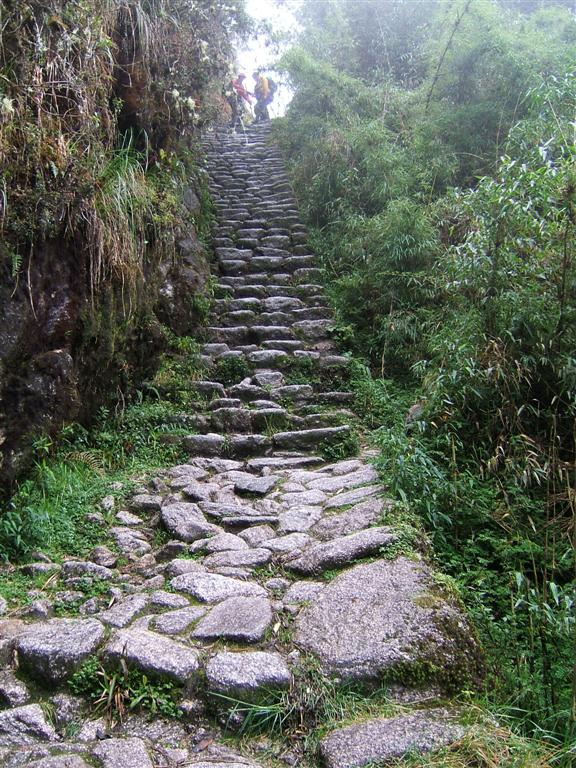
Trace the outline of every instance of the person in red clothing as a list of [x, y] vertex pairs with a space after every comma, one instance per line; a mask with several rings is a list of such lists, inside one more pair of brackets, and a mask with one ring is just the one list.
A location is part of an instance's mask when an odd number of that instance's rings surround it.
[[238, 124], [242, 110], [251, 107], [252, 100], [252, 96], [245, 86], [244, 83], [246, 75], [239, 73], [236, 78], [231, 81], [229, 90], [230, 92], [227, 99], [232, 111], [231, 122], [232, 129], [234, 130]]

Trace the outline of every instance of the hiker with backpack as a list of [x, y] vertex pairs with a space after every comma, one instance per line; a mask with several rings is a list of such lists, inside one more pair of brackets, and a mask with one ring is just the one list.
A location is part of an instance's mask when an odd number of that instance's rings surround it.
[[257, 102], [254, 109], [255, 117], [255, 122], [262, 122], [270, 120], [268, 109], [268, 105], [272, 103], [275, 91], [277, 87], [275, 82], [270, 78], [257, 71], [253, 73], [253, 78], [255, 82], [254, 92]]
[[226, 90], [226, 98], [231, 110], [231, 126], [234, 131], [240, 122], [241, 116], [243, 111], [250, 112], [251, 106], [252, 96], [245, 86], [244, 82], [247, 76], [240, 72], [230, 83]]

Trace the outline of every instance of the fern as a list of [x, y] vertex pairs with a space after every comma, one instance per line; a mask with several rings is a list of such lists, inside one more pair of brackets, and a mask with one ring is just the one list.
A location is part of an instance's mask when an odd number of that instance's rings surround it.
[[106, 468], [102, 456], [98, 455], [91, 451], [72, 451], [64, 454], [63, 459], [71, 463], [75, 463], [84, 464], [100, 476], [104, 476]]
[[22, 258], [21, 254], [20, 254], [15, 251], [11, 251], [11, 274], [14, 279], [18, 278], [22, 264]]

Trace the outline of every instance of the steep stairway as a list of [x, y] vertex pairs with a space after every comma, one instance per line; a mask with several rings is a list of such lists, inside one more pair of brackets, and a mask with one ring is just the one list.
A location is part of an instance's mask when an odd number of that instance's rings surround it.
[[200, 391], [218, 395], [209, 405], [209, 413], [198, 417], [196, 425], [201, 435], [188, 441], [191, 452], [213, 455], [239, 456], [281, 450], [342, 448], [351, 438], [350, 419], [355, 417], [349, 410], [353, 395], [334, 386], [345, 381], [349, 360], [338, 353], [329, 337], [331, 318], [322, 289], [322, 274], [307, 244], [306, 231], [300, 221], [278, 150], [267, 143], [267, 127], [251, 131], [249, 139], [220, 137], [206, 153], [217, 220], [214, 242], [218, 268], [214, 322], [207, 330], [202, 351], [207, 370], [218, 374], [243, 370], [251, 374], [225, 388], [216, 387], [217, 382], [197, 382]]
[[[142, 768], [194, 765], [203, 768], [251, 768], [283, 763], [293, 766], [323, 762], [330, 768], [355, 768], [454, 743], [465, 735], [460, 712], [450, 704], [451, 695], [476, 683], [481, 675], [480, 653], [470, 627], [454, 599], [443, 594], [433, 573], [418, 552], [404, 553], [401, 532], [386, 524], [391, 504], [358, 437], [353, 395], [347, 390], [348, 361], [330, 339], [330, 313], [323, 292], [324, 277], [309, 248], [278, 149], [270, 143], [269, 126], [255, 126], [244, 135], [214, 135], [206, 139], [206, 162], [215, 208], [216, 298], [213, 316], [201, 348], [204, 378], [191, 383], [205, 407], [192, 416], [195, 432], [181, 439], [190, 459], [143, 481], [121, 510], [111, 497], [103, 500], [102, 524], [108, 526], [117, 551], [101, 545], [85, 560], [35, 566], [52, 569], [51, 593], [0, 621], [0, 762], [4, 766]], [[113, 710], [118, 680], [133, 669], [147, 681], [170, 683], [177, 718], [126, 713], [123, 722], [111, 722], [102, 711]], [[109, 687], [98, 712], [66, 686], [84, 668], [87, 689], [100, 679]], [[252, 725], [260, 723], [271, 739], [263, 755]], [[88, 600], [79, 588], [88, 582], [102, 587]], [[237, 730], [248, 736], [233, 747], [229, 735]]]

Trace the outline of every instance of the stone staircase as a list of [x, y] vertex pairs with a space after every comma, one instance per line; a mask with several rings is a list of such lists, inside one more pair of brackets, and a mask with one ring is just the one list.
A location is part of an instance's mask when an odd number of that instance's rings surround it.
[[[191, 452], [218, 456], [224, 448], [228, 457], [282, 450], [320, 449], [342, 444], [351, 438], [349, 421], [355, 418], [347, 407], [354, 401], [351, 392], [335, 391], [334, 384], [345, 379], [349, 360], [338, 354], [329, 337], [331, 319], [321, 283], [323, 277], [308, 246], [306, 232], [299, 219], [293, 195], [284, 173], [279, 151], [268, 144], [266, 127], [257, 131], [253, 129], [247, 142], [237, 136], [229, 143], [219, 137], [207, 151], [212, 193], [218, 221], [214, 241], [219, 270], [213, 323], [208, 329], [202, 351], [207, 370], [244, 369], [252, 374], [226, 388], [213, 382], [198, 382], [198, 390], [214, 396], [207, 413], [196, 420], [200, 435], [187, 441]], [[313, 372], [314, 384], [293, 382]]]
[[[115, 508], [112, 496], [102, 502], [118, 552], [98, 546], [86, 561], [31, 565], [54, 573], [50, 601], [42, 597], [0, 621], [0, 758], [3, 766], [134, 768], [197, 766], [201, 768], [255, 768], [274, 764], [309, 765], [321, 760], [330, 768], [354, 768], [452, 744], [464, 736], [460, 712], [449, 704], [452, 693], [475, 684], [481, 675], [480, 653], [459, 606], [443, 593], [419, 553], [401, 554], [401, 534], [386, 523], [391, 506], [366, 450], [351, 458], [350, 451], [359, 447], [352, 395], [346, 388], [348, 362], [330, 340], [330, 311], [323, 296], [323, 277], [308, 246], [278, 150], [269, 141], [269, 126], [260, 126], [242, 135], [215, 135], [206, 140], [206, 158], [216, 212], [217, 300], [201, 351], [206, 378], [191, 384], [206, 405], [193, 419], [196, 433], [183, 438], [189, 462], [163, 471], [136, 490], [124, 509]], [[116, 723], [95, 714], [82, 698], [71, 694], [66, 682], [88, 660], [97, 658], [102, 670], [137, 670], [153, 681], [168, 681], [175, 686], [179, 719], [133, 714]], [[315, 689], [326, 697], [346, 696], [351, 689], [369, 698], [386, 686], [386, 704], [353, 722], [315, 722], [313, 713], [303, 722], [304, 703]], [[275, 736], [261, 756], [257, 737], [231, 745], [230, 732], [266, 711], [300, 715], [299, 727], [286, 725], [286, 740]], [[88, 581], [105, 587], [88, 600], [79, 588]], [[318, 750], [311, 747], [317, 727], [322, 729]]]

